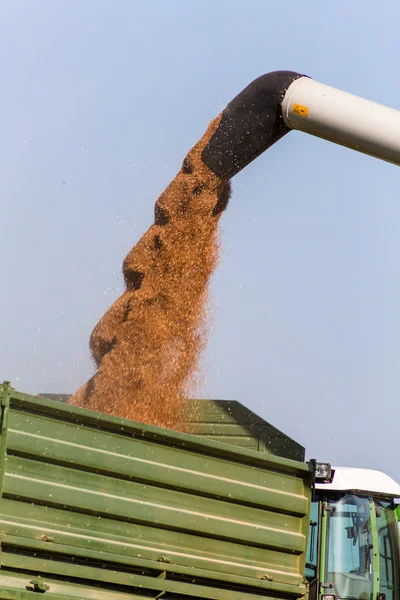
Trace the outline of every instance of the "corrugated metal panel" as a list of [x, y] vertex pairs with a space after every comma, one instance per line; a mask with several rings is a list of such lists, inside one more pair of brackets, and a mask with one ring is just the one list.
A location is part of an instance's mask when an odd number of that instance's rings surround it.
[[[227, 599], [302, 597], [305, 593], [302, 576], [305, 557], [310, 488], [308, 468], [300, 463], [120, 419], [107, 417], [54, 402], [12, 392], [0, 439], [5, 474], [0, 502], [1, 560], [2, 575], [19, 573], [22, 593], [26, 585], [25, 573], [40, 575], [50, 587], [45, 597], [114, 598], [116, 593], [155, 597], [163, 591], [166, 599], [181, 597]], [[8, 596], [4, 586], [0, 598], [25, 596]]]
[[[238, 402], [225, 400], [188, 400], [187, 420], [194, 434], [227, 443], [263, 452], [269, 452], [275, 455], [299, 461], [305, 461], [305, 451], [304, 447]], [[43, 397], [63, 402], [67, 401], [70, 396], [65, 394], [44, 394]]]
[[188, 404], [188, 420], [192, 425], [192, 432], [197, 435], [204, 436], [216, 440], [264, 452], [269, 452], [278, 456], [304, 462], [305, 454], [305, 448], [298, 443], [247, 408], [237, 401], [217, 400], [191, 400]]

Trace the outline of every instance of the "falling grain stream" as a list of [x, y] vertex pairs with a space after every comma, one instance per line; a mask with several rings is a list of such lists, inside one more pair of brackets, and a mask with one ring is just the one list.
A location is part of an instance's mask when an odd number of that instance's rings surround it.
[[126, 290], [105, 314], [96, 326], [91, 336], [90, 347], [97, 369], [93, 377], [74, 394], [69, 403], [102, 412], [175, 429], [182, 428], [181, 416], [185, 399], [192, 391], [200, 357], [206, 341], [206, 306], [209, 281], [218, 260], [218, 219], [229, 201], [230, 183], [215, 175], [201, 159], [201, 152], [215, 130], [221, 117], [217, 117], [210, 125], [202, 139], [188, 154], [179, 173], [159, 198], [155, 206], [155, 222], [126, 256], [123, 266]]
[[90, 347], [97, 369], [93, 377], [72, 396], [70, 403], [105, 413], [174, 429], [182, 429], [185, 399], [193, 390], [200, 358], [207, 339], [206, 308], [209, 282], [218, 260], [218, 221], [230, 198], [230, 179], [269, 147], [290, 131], [283, 120], [281, 102], [290, 84], [302, 75], [289, 71], [278, 71], [259, 77], [242, 91], [209, 126], [204, 136], [187, 155], [179, 173], [156, 202], [154, 223], [129, 253], [122, 266], [127, 289], [99, 321], [91, 336]]

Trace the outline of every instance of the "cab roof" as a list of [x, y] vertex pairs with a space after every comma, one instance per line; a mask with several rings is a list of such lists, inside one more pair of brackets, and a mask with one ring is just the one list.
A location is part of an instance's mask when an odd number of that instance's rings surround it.
[[400, 485], [389, 476], [382, 472], [368, 469], [341, 467], [332, 467], [333, 473], [333, 477], [331, 483], [316, 483], [316, 489], [320, 490], [341, 491], [370, 493], [376, 495], [395, 498], [400, 498]]

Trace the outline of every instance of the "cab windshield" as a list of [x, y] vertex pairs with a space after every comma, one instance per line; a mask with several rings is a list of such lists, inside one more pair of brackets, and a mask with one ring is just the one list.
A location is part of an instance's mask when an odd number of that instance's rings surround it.
[[[325, 580], [333, 585], [334, 593], [342, 600], [370, 600], [374, 593], [385, 594], [386, 600], [399, 600], [398, 587], [398, 575], [395, 567], [398, 562], [398, 547], [396, 519], [391, 504], [354, 495], [347, 495], [336, 501], [330, 502], [327, 532], [327, 547]], [[379, 553], [375, 554], [375, 545], [379, 545]]]

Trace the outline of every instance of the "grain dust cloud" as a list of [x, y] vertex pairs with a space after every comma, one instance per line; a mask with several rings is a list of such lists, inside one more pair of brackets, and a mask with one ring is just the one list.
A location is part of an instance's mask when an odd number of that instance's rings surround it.
[[132, 249], [124, 260], [123, 269], [126, 289], [100, 320], [91, 334], [90, 349], [97, 368], [94, 376], [71, 397], [70, 403], [104, 413], [173, 429], [183, 429], [182, 413], [186, 399], [193, 390], [200, 359], [207, 339], [206, 312], [208, 285], [218, 260], [218, 221], [229, 200], [230, 186], [229, 180], [218, 176], [201, 160], [202, 151], [218, 127], [221, 115], [211, 123], [203, 137], [187, 155], [180, 171], [156, 202], [154, 223]]

